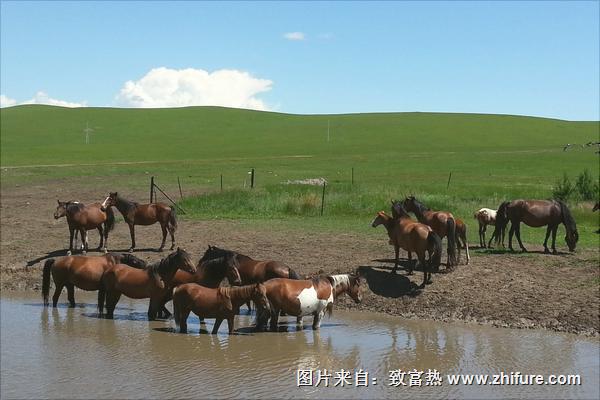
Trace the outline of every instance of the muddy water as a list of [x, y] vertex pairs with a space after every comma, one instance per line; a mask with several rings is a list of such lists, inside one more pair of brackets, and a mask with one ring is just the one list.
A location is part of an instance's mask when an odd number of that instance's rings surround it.
[[[368, 313], [336, 312], [333, 317], [324, 321], [320, 332], [311, 331], [309, 319], [305, 321], [305, 330], [297, 331], [293, 320], [282, 317], [282, 333], [253, 333], [245, 327], [251, 323], [251, 318], [244, 316], [237, 319], [238, 335], [227, 336], [224, 322], [218, 335], [198, 334], [212, 329], [212, 319], [201, 327], [196, 318], [189, 317], [189, 335], [174, 334], [172, 322], [147, 322], [145, 314], [146, 302], [121, 299], [113, 321], [96, 318], [94, 296], [78, 292], [75, 297], [84, 306], [69, 310], [63, 303], [58, 309], [42, 308], [38, 292], [29, 294], [4, 292], [1, 298], [1, 398], [206, 398], [229, 397], [256, 398], [381, 398], [419, 397], [454, 398], [458, 397], [485, 398], [523, 397], [552, 398], [599, 398], [599, 340], [539, 331], [510, 330], [460, 324], [448, 324], [407, 320]], [[497, 374], [512, 372], [532, 374], [581, 374], [581, 386], [517, 386], [449, 385], [446, 374]], [[441, 373], [441, 386], [425, 386], [426, 378], [421, 376], [422, 386], [410, 386], [409, 374], [403, 379], [407, 386], [390, 386], [389, 371], [399, 369], [406, 371], [435, 369]], [[332, 375], [329, 387], [297, 386], [297, 369], [328, 370]], [[362, 368], [369, 373], [368, 386], [357, 386], [353, 375], [350, 385], [333, 387], [335, 374], [343, 369], [355, 372]]]

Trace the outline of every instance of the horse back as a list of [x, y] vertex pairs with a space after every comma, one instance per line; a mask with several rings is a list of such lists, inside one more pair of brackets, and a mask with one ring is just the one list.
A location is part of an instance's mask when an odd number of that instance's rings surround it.
[[238, 259], [239, 264], [238, 266], [238, 270], [243, 283], [245, 284], [256, 283], [261, 283], [274, 278], [289, 278], [289, 267], [282, 263], [274, 260], [260, 261], [247, 258], [240, 260]]
[[91, 203], [93, 204], [86, 205], [82, 208], [67, 212], [67, 220], [70, 225], [75, 225], [76, 228], [83, 228], [87, 230], [95, 229], [96, 228], [107, 220], [107, 216], [106, 212], [102, 211], [100, 203]]
[[516, 200], [507, 205], [507, 212], [508, 218], [512, 221], [520, 221], [531, 227], [539, 227], [554, 223], [559, 223], [561, 220], [561, 214], [560, 205], [554, 201], [540, 200]]
[[208, 318], [214, 318], [220, 315], [223, 311], [223, 303], [218, 294], [218, 289], [209, 288], [193, 283], [186, 283], [177, 287], [173, 294], [173, 302], [176, 303], [179, 308], [184, 307], [192, 311], [198, 316]]
[[331, 284], [323, 279], [316, 280], [294, 280], [283, 278], [276, 278], [266, 281], [264, 285], [266, 289], [267, 297], [273, 306], [277, 309], [282, 310], [288, 314], [296, 316], [312, 314], [314, 312], [318, 312], [325, 308], [329, 302], [333, 301], [333, 297]]
[[148, 271], [144, 269], [138, 269], [122, 264], [115, 264], [107, 269], [102, 277], [102, 281], [105, 287], [109, 291], [116, 291], [120, 292], [128, 297], [137, 299], [148, 298], [155, 289], [154, 280], [150, 278]]
[[401, 221], [397, 230], [397, 241], [400, 247], [408, 251], [419, 251], [427, 248], [427, 239], [429, 234], [433, 229], [429, 226], [425, 224], [411, 220]]

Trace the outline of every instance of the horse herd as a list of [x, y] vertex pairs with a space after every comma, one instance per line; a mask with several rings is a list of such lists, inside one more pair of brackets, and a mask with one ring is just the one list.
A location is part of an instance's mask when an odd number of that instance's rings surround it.
[[[354, 274], [322, 275], [302, 280], [295, 271], [283, 263], [271, 260], [261, 261], [230, 250], [209, 246], [196, 265], [189, 253], [179, 248], [161, 260], [150, 264], [130, 254], [135, 248], [135, 225], [160, 224], [163, 236], [159, 251], [163, 250], [168, 232], [172, 241], [171, 250], [175, 248], [176, 209], [163, 203], [140, 204], [123, 198], [112, 191], [102, 203], [86, 205], [76, 201], [58, 202], [54, 218], [66, 217], [70, 234], [69, 250], [66, 257], [46, 260], [43, 268], [42, 293], [44, 304], [48, 304], [51, 277], [55, 283], [52, 306], [56, 307], [62, 288], [67, 287], [69, 306], [75, 307], [74, 288], [98, 292], [98, 314], [113, 319], [116, 305], [122, 295], [136, 299], [149, 298], [148, 319], [168, 318], [172, 315], [164, 305], [173, 300], [173, 316], [180, 332], [187, 333], [187, 318], [193, 311], [203, 323], [203, 318], [215, 318], [213, 333], [217, 332], [223, 320], [227, 320], [230, 334], [234, 329], [234, 317], [244, 303], [251, 311], [251, 300], [256, 306], [256, 328], [277, 330], [279, 314], [283, 313], [297, 317], [297, 324], [302, 327], [302, 316], [313, 316], [312, 329], [318, 329], [325, 312], [331, 312], [335, 299], [346, 292], [358, 304], [362, 299], [362, 278]], [[447, 237], [447, 256], [446, 269], [450, 271], [459, 263], [464, 249], [467, 265], [470, 259], [466, 224], [449, 212], [431, 210], [412, 195], [401, 201], [392, 201], [391, 216], [382, 211], [378, 212], [371, 226], [384, 225], [395, 251], [395, 263], [392, 274], [398, 269], [400, 247], [408, 252], [408, 275], [413, 272], [412, 252], [417, 256], [416, 264], [421, 266], [424, 276], [421, 287], [431, 283], [431, 273], [439, 271], [442, 258], [442, 239]], [[482, 208], [473, 215], [479, 223], [480, 247], [486, 247], [485, 234], [487, 225], [495, 225], [494, 233], [488, 244], [494, 239], [503, 246], [506, 226], [510, 221], [509, 246], [511, 250], [513, 233], [524, 251], [520, 236], [520, 221], [532, 227], [548, 226], [544, 246], [546, 253], [548, 237], [552, 233], [552, 251], [556, 252], [555, 241], [558, 224], [563, 223], [566, 228], [566, 241], [570, 250], [574, 251], [578, 236], [575, 223], [566, 205], [559, 200], [516, 200], [502, 203], [497, 210]], [[131, 238], [129, 253], [107, 253], [108, 234], [114, 227], [113, 205], [119, 210], [129, 227]], [[99, 250], [105, 251], [103, 256], [85, 256], [88, 249], [87, 230], [98, 229], [100, 236]], [[73, 242], [79, 232], [83, 255], [72, 256]], [[230, 286], [220, 286], [225, 278]], [[417, 220], [410, 217], [411, 211]]]

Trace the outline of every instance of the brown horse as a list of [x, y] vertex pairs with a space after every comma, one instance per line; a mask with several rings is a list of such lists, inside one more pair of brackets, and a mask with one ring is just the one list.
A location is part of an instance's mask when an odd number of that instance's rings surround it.
[[467, 238], [467, 227], [465, 223], [461, 219], [457, 218], [455, 220], [455, 229], [457, 242], [458, 254], [458, 262], [460, 262], [461, 256], [461, 250], [464, 249], [466, 253], [466, 265], [468, 265], [470, 260], [469, 249]]
[[[422, 287], [431, 282], [431, 271], [438, 271], [441, 261], [441, 240], [437, 234], [427, 225], [412, 220], [400, 202], [394, 202], [394, 217], [388, 216], [385, 212], [381, 211], [377, 214], [371, 225], [375, 227], [382, 225], [386, 228], [388, 235], [394, 246], [395, 252], [395, 265], [390, 273], [395, 273], [398, 267], [399, 261], [399, 249], [402, 248], [410, 252], [414, 252], [417, 254], [418, 262], [423, 268], [424, 276]], [[409, 263], [409, 268], [408, 275], [412, 274], [413, 268], [412, 263]], [[426, 262], [426, 253], [429, 253], [429, 260]]]
[[[196, 268], [196, 272], [190, 273], [179, 269], [175, 274], [172, 281], [173, 286], [176, 286], [188, 283], [195, 283], [210, 288], [218, 288], [225, 277], [229, 280], [230, 285], [241, 285], [242, 283], [238, 269], [238, 264], [233, 254], [226, 254], [216, 253], [212, 251], [210, 246], [199, 261]], [[163, 300], [161, 308], [162, 317], [167, 318], [171, 315], [164, 305], [171, 300], [172, 293], [170, 291]]]
[[122, 253], [109, 253], [102, 256], [68, 256], [55, 259], [48, 259], [45, 263], [43, 268], [42, 287], [42, 295], [45, 307], [49, 304], [50, 277], [52, 276], [55, 286], [55, 291], [53, 297], [53, 307], [56, 307], [60, 295], [64, 286], [68, 287], [67, 288], [70, 307], [75, 307], [74, 290], [74, 286], [87, 291], [92, 291], [101, 289], [101, 279], [104, 272], [115, 264], [121, 263], [126, 264], [132, 267], [142, 269], [146, 267], [146, 262], [130, 254]]
[[265, 287], [260, 283], [238, 287], [227, 287], [209, 288], [193, 283], [187, 283], [174, 288], [172, 293], [174, 314], [175, 321], [179, 328], [181, 333], [187, 333], [187, 320], [189, 315], [192, 311], [201, 318], [215, 318], [215, 323], [211, 334], [216, 334], [223, 320], [227, 319], [229, 334], [232, 334], [234, 329], [234, 320], [235, 316], [239, 311], [239, 307], [244, 303], [250, 300], [254, 301], [261, 312], [268, 312], [269, 308]]
[[[210, 246], [204, 256], [208, 258], [218, 258], [222, 257], [229, 258], [233, 258], [237, 264], [237, 269], [241, 278], [241, 284], [245, 285], [255, 283], [261, 283], [274, 278], [300, 279], [297, 273], [287, 265], [278, 261], [270, 260], [265, 261], [255, 260], [245, 255], [229, 250], [222, 249], [215, 246]], [[251, 305], [249, 301], [247, 305], [249, 314], [251, 311]], [[230, 284], [234, 284], [230, 279]]]
[[297, 317], [297, 322], [301, 326], [303, 316], [313, 315], [313, 322], [312, 326], [314, 330], [319, 329], [325, 311], [331, 314], [334, 301], [341, 295], [346, 293], [357, 303], [362, 302], [361, 283], [360, 277], [348, 274], [319, 276], [309, 280], [294, 280], [282, 278], [271, 279], [265, 282], [266, 294], [270, 304], [270, 313], [259, 313], [257, 326], [260, 330], [265, 327], [270, 316], [270, 329], [276, 332], [278, 325], [278, 319], [281, 311]]
[[408, 196], [403, 202], [404, 208], [409, 212], [413, 212], [417, 218], [418, 221], [431, 227], [436, 234], [442, 239], [446, 236], [448, 240], [447, 251], [448, 257], [447, 264], [450, 268], [458, 264], [458, 261], [456, 253], [457, 246], [456, 241], [456, 225], [454, 216], [450, 212], [442, 211], [433, 211], [428, 208], [417, 200], [414, 196]]
[[171, 289], [173, 276], [179, 268], [192, 273], [196, 271], [190, 255], [184, 250], [179, 248], [163, 259], [150, 265], [144, 270], [135, 269], [122, 264], [117, 264], [108, 269], [102, 277], [102, 287], [99, 292], [99, 310], [102, 314], [105, 298], [106, 300], [107, 318], [113, 318], [114, 310], [122, 294], [130, 298], [139, 299], [150, 298], [148, 313], [148, 320], [155, 320], [163, 300]]
[[66, 255], [71, 255], [73, 248], [73, 239], [77, 237], [77, 232], [79, 232], [81, 237], [83, 254], [85, 254], [88, 249], [87, 230], [97, 229], [100, 235], [100, 243], [97, 250], [106, 252], [109, 231], [113, 230], [115, 218], [112, 209], [102, 209], [101, 204], [97, 203], [86, 205], [76, 201], [70, 201], [62, 202], [57, 199], [58, 205], [54, 214], [55, 220], [66, 216], [70, 234], [70, 238], [69, 249]]
[[557, 252], [555, 246], [556, 235], [558, 227], [561, 223], [565, 225], [566, 233], [565, 240], [571, 252], [575, 250], [577, 242], [579, 237], [575, 221], [565, 203], [559, 200], [515, 200], [503, 202], [498, 209], [496, 217], [495, 235], [497, 245], [509, 221], [512, 223], [509, 232], [509, 249], [513, 252], [512, 243], [512, 238], [515, 233], [520, 247], [523, 252], [527, 251], [522, 243], [520, 235], [520, 223], [522, 222], [531, 227], [538, 227], [547, 226], [547, 230], [544, 242], [544, 253], [550, 253], [547, 244], [550, 235], [552, 232], [552, 250], [555, 255]]
[[170, 250], [174, 250], [175, 244], [174, 232], [177, 228], [176, 211], [175, 207], [171, 207], [163, 203], [138, 204], [140, 203], [127, 200], [119, 196], [117, 192], [111, 192], [101, 205], [103, 210], [114, 206], [119, 210], [129, 227], [131, 239], [131, 247], [128, 251], [132, 252], [136, 246], [135, 241], [135, 225], [152, 225], [159, 222], [162, 230], [162, 241], [158, 250], [162, 251], [164, 248], [168, 230], [172, 240], [172, 245]]

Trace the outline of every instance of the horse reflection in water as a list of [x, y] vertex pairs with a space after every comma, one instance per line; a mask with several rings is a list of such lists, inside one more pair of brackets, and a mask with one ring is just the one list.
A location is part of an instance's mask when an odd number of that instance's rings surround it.
[[348, 274], [319, 276], [309, 280], [294, 280], [282, 278], [272, 279], [264, 282], [266, 292], [270, 305], [270, 314], [258, 312], [257, 329], [264, 329], [270, 316], [270, 329], [274, 331], [278, 330], [278, 318], [281, 311], [289, 315], [296, 316], [298, 325], [302, 326], [302, 316], [313, 315], [313, 329], [319, 329], [325, 311], [331, 314], [334, 301], [339, 296], [346, 293], [357, 303], [362, 302], [361, 283], [361, 278]]

